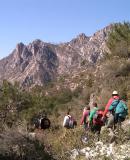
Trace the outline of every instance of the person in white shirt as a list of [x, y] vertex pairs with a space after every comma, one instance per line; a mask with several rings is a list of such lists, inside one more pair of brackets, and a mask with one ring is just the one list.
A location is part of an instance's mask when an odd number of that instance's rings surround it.
[[69, 128], [69, 123], [71, 118], [71, 114], [70, 116], [69, 112], [67, 112], [64, 118], [63, 123], [63, 127]]

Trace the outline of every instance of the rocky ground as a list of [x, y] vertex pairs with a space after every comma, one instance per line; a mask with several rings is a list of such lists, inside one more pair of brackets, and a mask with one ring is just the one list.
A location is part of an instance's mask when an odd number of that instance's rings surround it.
[[[101, 137], [102, 136], [99, 141], [95, 141], [92, 147], [88, 146], [88, 143], [89, 139], [86, 140], [86, 143], [84, 140], [84, 144], [85, 142], [87, 146], [81, 149], [73, 149], [71, 152], [71, 154], [70, 159], [75, 160], [80, 160], [78, 159], [86, 160], [92, 159], [90, 160], [102, 160], [100, 159], [109, 160], [129, 160], [130, 158], [130, 132], [129, 134], [130, 128], [130, 120], [126, 120], [128, 121], [125, 121], [122, 127], [123, 128], [122, 131], [117, 131], [112, 133], [111, 131], [103, 129], [101, 133]], [[107, 131], [107, 136], [103, 134]], [[105, 140], [104, 138], [103, 136], [105, 136]], [[112, 139], [112, 143], [111, 141]]]
[[126, 143], [128, 144], [116, 145], [115, 143], [107, 144], [102, 143], [104, 142], [99, 141], [95, 143], [95, 147], [92, 148], [88, 147], [78, 150], [76, 149], [72, 150], [71, 159], [76, 159], [80, 158], [82, 159], [86, 159], [90, 160], [89, 159], [93, 160], [98, 159], [100, 160], [104, 158], [113, 160], [120, 160], [129, 159], [130, 157], [130, 142]]

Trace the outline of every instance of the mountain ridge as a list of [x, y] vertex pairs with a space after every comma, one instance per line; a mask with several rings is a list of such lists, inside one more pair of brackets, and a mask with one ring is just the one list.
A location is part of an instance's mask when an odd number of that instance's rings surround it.
[[79, 68], [83, 67], [86, 68], [90, 65], [94, 65], [103, 57], [103, 53], [106, 47], [105, 42], [107, 38], [108, 33], [111, 29], [112, 26], [110, 25], [101, 30], [98, 31], [92, 35], [93, 36], [88, 37], [83, 33], [82, 33], [78, 35], [70, 41], [65, 43], [55, 44], [44, 42], [42, 40], [38, 39], [34, 40], [33, 42], [26, 45], [21, 42], [17, 44], [15, 49], [14, 49], [10, 55], [0, 60], [0, 83], [5, 79], [13, 83], [16, 81], [20, 82], [21, 86], [43, 85], [49, 82], [54, 80], [60, 75], [67, 73], [71, 73]]

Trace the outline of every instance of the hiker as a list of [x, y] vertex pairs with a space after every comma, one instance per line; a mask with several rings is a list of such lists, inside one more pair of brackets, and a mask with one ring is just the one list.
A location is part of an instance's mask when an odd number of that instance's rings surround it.
[[50, 120], [48, 119], [46, 113], [45, 115], [41, 117], [39, 121], [40, 123], [40, 129], [49, 129], [51, 124]]
[[103, 127], [103, 122], [102, 118], [103, 116], [103, 112], [97, 105], [97, 103], [93, 103], [93, 108], [90, 112], [89, 121], [89, 126], [91, 130], [91, 131], [95, 133], [96, 131], [99, 135], [100, 133], [102, 125]]
[[68, 128], [66, 129], [71, 129], [76, 127], [77, 125], [77, 123], [75, 119], [70, 115], [69, 111], [68, 111], [65, 116], [64, 119], [63, 123], [63, 127]]
[[105, 108], [103, 115], [104, 118], [107, 113], [108, 113], [110, 105], [111, 105], [114, 100], [118, 100], [119, 98], [118, 92], [117, 91], [113, 91], [112, 96], [108, 101], [108, 102]]
[[[117, 91], [113, 91], [112, 96], [108, 101], [108, 102], [105, 108], [103, 115], [103, 120], [106, 120], [106, 125], [109, 129], [110, 128], [113, 126], [114, 122], [114, 117], [113, 113], [109, 112], [109, 108], [114, 100], [119, 100], [120, 98]], [[106, 115], [107, 119], [105, 117]]]
[[83, 111], [82, 117], [81, 120], [80, 125], [83, 125], [85, 129], [85, 131], [88, 127], [88, 120], [90, 112], [90, 107], [88, 106], [84, 108]]
[[111, 105], [110, 104], [109, 111], [113, 114], [114, 120], [114, 126], [115, 124], [119, 125], [120, 129], [121, 127], [121, 122], [123, 122], [128, 114], [128, 108], [126, 104], [123, 100], [119, 99], [115, 100], [114, 100]]

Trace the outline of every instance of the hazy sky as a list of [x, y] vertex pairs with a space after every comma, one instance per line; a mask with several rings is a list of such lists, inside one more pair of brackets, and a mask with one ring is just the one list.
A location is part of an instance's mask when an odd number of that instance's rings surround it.
[[87, 35], [91, 35], [98, 30], [103, 28], [111, 23], [116, 22], [130, 21], [130, 0], [0, 0], [0, 59], [10, 54], [15, 47], [17, 43], [22, 42], [26, 44], [31, 42], [36, 39], [40, 39], [47, 42], [51, 42], [56, 43], [69, 41], [80, 33], [84, 33]]

